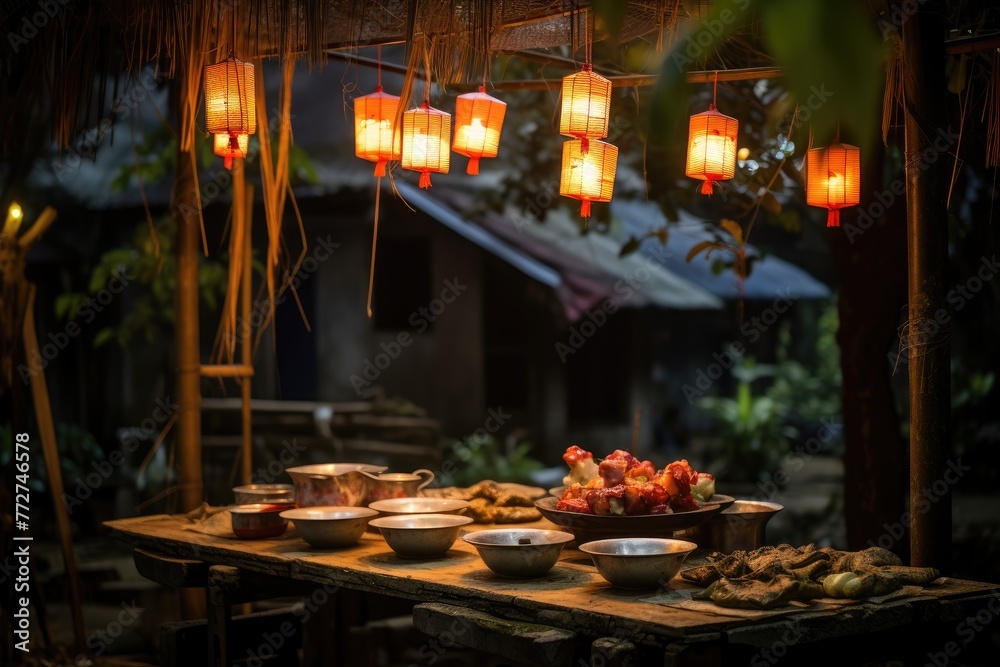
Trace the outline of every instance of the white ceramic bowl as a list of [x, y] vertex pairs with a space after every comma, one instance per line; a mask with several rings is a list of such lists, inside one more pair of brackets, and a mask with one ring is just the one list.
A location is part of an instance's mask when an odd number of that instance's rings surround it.
[[379, 529], [390, 548], [403, 558], [433, 558], [442, 557], [451, 547], [457, 538], [462, 526], [472, 523], [472, 518], [447, 514], [418, 514], [381, 517], [371, 520], [370, 525]]
[[468, 501], [458, 499], [409, 497], [379, 500], [371, 503], [367, 506], [385, 516], [425, 514], [461, 514], [468, 506]]
[[301, 537], [312, 546], [322, 548], [341, 548], [351, 546], [357, 543], [371, 519], [377, 516], [377, 512], [368, 508], [349, 506], [316, 506], [286, 510], [281, 513], [282, 517], [292, 521]]

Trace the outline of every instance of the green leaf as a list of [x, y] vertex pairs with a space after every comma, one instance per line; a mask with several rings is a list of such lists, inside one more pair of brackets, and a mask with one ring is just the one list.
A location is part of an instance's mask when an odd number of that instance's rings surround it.
[[592, 0], [591, 5], [594, 11], [599, 27], [606, 33], [613, 43], [617, 43], [625, 20], [628, 3], [620, 0]]
[[113, 328], [108, 327], [99, 331], [96, 335], [93, 341], [93, 347], [96, 348], [101, 347], [117, 335]]
[[730, 219], [725, 219], [725, 218], [720, 221], [720, 225], [732, 236], [734, 237], [739, 245], [743, 245], [743, 231], [740, 225], [736, 222]]
[[637, 251], [642, 241], [634, 236], [630, 236], [628, 240], [621, 248], [619, 255], [620, 259]]

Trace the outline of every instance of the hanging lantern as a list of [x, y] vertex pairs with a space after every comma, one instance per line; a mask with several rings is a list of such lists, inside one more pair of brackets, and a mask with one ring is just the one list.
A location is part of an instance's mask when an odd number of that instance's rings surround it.
[[560, 135], [583, 139], [582, 148], [585, 153], [588, 147], [588, 140], [606, 137], [608, 133], [609, 115], [611, 96], [611, 81], [594, 72], [588, 63], [583, 65], [582, 71], [565, 77], [562, 82], [562, 102], [560, 120]]
[[840, 227], [840, 209], [860, 204], [860, 151], [858, 147], [837, 142], [826, 148], [815, 148], [807, 151], [806, 162], [806, 196], [808, 205], [829, 209], [827, 227]]
[[425, 100], [420, 107], [406, 111], [403, 115], [403, 136], [401, 164], [404, 169], [421, 172], [419, 187], [425, 189], [431, 187], [431, 172], [448, 173], [450, 168], [450, 151], [451, 115], [447, 113], [431, 107]]
[[585, 218], [591, 215], [591, 201], [609, 202], [612, 197], [618, 152], [618, 147], [599, 140], [590, 140], [589, 145], [585, 148], [583, 139], [574, 139], [565, 142], [563, 147], [562, 164], [560, 183], [560, 195], [581, 200], [580, 215]]
[[355, 132], [356, 156], [376, 163], [374, 172], [376, 176], [385, 176], [387, 162], [391, 160], [399, 160], [401, 156], [401, 138], [394, 125], [400, 98], [383, 92], [380, 84], [374, 93], [360, 97], [355, 100]]
[[220, 156], [224, 158], [224, 165], [227, 169], [231, 169], [232, 165], [232, 160], [234, 157], [245, 158], [248, 152], [249, 139], [249, 135], [243, 133], [233, 136], [223, 133], [217, 133], [213, 135], [213, 151], [215, 155]]
[[[246, 145], [246, 139], [241, 140], [240, 135], [247, 137], [256, 131], [255, 106], [250, 96], [255, 91], [253, 63], [240, 61], [232, 56], [225, 61], [205, 67], [206, 131], [218, 135], [225, 135], [229, 140], [228, 153], [226, 163], [227, 168], [231, 167], [232, 157], [244, 157], [247, 151], [243, 149], [242, 155], [237, 155], [242, 140]], [[219, 154], [219, 138], [215, 138], [216, 155]]]
[[705, 181], [701, 189], [702, 194], [711, 195], [714, 181], [731, 179], [735, 172], [737, 149], [738, 121], [717, 111], [713, 105], [709, 111], [693, 115], [690, 119], [689, 128], [689, 141], [685, 174], [690, 177]]
[[456, 100], [454, 151], [470, 158], [467, 169], [468, 174], [476, 176], [479, 172], [479, 159], [484, 158], [495, 158], [498, 151], [500, 135], [506, 109], [505, 103], [487, 94], [484, 86], [480, 86], [478, 92], [459, 95]]

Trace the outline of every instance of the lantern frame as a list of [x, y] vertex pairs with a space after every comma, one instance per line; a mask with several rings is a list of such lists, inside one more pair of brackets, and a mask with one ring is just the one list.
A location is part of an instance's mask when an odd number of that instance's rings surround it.
[[[611, 84], [610, 80], [593, 71], [591, 63], [585, 63], [581, 71], [564, 77], [562, 81], [561, 92], [560, 135], [586, 140], [604, 138], [608, 134], [611, 100]], [[586, 150], [588, 141], [584, 141], [583, 145]]]
[[[861, 172], [860, 165], [860, 149], [856, 146], [841, 143], [837, 141], [829, 146], [809, 149], [806, 155], [806, 200], [808, 205], [828, 209], [827, 227], [840, 227], [840, 209], [860, 205]], [[839, 179], [838, 183], [830, 183], [835, 178]]]
[[485, 86], [480, 86], [478, 92], [460, 95], [456, 98], [454, 138], [451, 149], [456, 153], [470, 158], [467, 168], [467, 174], [475, 175], [479, 174], [479, 161], [483, 158], [494, 158], [498, 155], [500, 137], [506, 110], [506, 103], [487, 94]]
[[[451, 114], [434, 108], [425, 100], [419, 107], [403, 113], [403, 124], [401, 165], [404, 169], [421, 172], [419, 187], [425, 189], [431, 187], [430, 173], [448, 173], [450, 169]], [[422, 157], [417, 149], [417, 136], [425, 136]]]
[[[396, 126], [396, 120], [400, 98], [384, 92], [382, 86], [378, 85], [375, 92], [356, 98], [354, 102], [355, 130], [355, 153], [357, 157], [370, 161], [375, 162], [374, 175], [379, 177], [385, 175], [387, 162], [400, 160], [402, 155], [402, 134]], [[379, 125], [372, 131], [364, 124], [373, 122]]]

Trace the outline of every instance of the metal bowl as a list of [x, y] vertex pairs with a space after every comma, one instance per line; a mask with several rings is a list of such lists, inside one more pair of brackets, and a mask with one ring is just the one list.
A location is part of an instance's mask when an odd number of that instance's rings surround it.
[[534, 503], [544, 517], [574, 535], [578, 544], [591, 541], [616, 538], [640, 537], [654, 537], [671, 538], [675, 532], [700, 524], [722, 511], [722, 505], [702, 505], [697, 510], [664, 514], [638, 515], [598, 515], [573, 512], [555, 509], [559, 499], [554, 497], [546, 497]]
[[294, 489], [293, 485], [285, 484], [249, 484], [232, 488], [235, 497], [235, 501], [237, 505], [262, 503], [267, 504], [285, 504], [294, 505], [295, 501]]
[[388, 467], [357, 463], [337, 463], [299, 466], [285, 469], [294, 482], [296, 503], [301, 507], [324, 506], [367, 506], [369, 492], [369, 478], [362, 473], [379, 473], [385, 471]]
[[697, 548], [696, 544], [681, 540], [653, 538], [624, 538], [600, 540], [581, 544], [578, 548], [590, 556], [599, 573], [614, 587], [626, 589], [646, 589], [666, 586], [679, 571], [688, 554]]
[[256, 539], [272, 537], [276, 537], [284, 533], [287, 528], [287, 520], [281, 516], [289, 505], [259, 504], [236, 505], [229, 510], [231, 515], [233, 532], [241, 539]]
[[461, 527], [474, 521], [470, 517], [442, 514], [418, 514], [381, 517], [371, 520], [370, 525], [379, 529], [391, 549], [402, 558], [433, 558], [442, 557], [451, 548], [458, 536]]
[[340, 548], [352, 546], [357, 543], [371, 519], [377, 515], [376, 511], [367, 508], [348, 506], [318, 506], [313, 507], [290, 509], [282, 512], [281, 516], [293, 522], [299, 535], [313, 547], [326, 548]]
[[702, 524], [686, 529], [680, 537], [695, 542], [702, 547], [728, 553], [738, 550], [753, 550], [766, 544], [766, 524], [774, 515], [784, 509], [781, 504], [764, 501], [737, 500], [718, 514]]
[[721, 505], [723, 511], [730, 506], [737, 500], [732, 496], [720, 494], [713, 494], [707, 501], [696, 501], [699, 506]]
[[469, 506], [468, 501], [457, 499], [435, 498], [396, 498], [380, 500], [371, 503], [367, 506], [385, 516], [424, 514], [460, 514]]
[[479, 530], [465, 535], [462, 539], [476, 548], [480, 556], [490, 570], [501, 576], [521, 578], [539, 577], [544, 575], [554, 566], [565, 544], [573, 540], [572, 535], [561, 531], [533, 529], [516, 529]]

